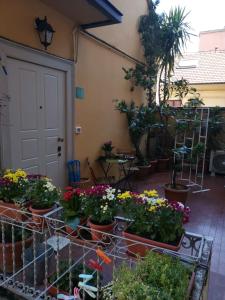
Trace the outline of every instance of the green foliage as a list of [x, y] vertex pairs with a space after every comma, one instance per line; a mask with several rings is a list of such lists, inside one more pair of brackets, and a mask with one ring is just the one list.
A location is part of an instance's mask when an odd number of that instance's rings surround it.
[[225, 109], [220, 107], [214, 107], [210, 108], [210, 114], [208, 128], [207, 150], [209, 152], [212, 150], [223, 150], [225, 147], [225, 141], [224, 137], [225, 131], [225, 125], [224, 127], [225, 121], [225, 116], [224, 118], [225, 113]]
[[132, 221], [127, 230], [128, 232], [144, 237], [148, 239], [154, 240], [159, 242], [176, 244], [181, 237], [184, 232], [183, 225], [183, 213], [181, 209], [176, 209], [172, 206], [166, 200], [158, 198], [147, 197], [145, 193], [140, 195], [133, 195], [132, 197], [125, 199], [121, 201], [121, 206], [125, 215]]
[[[66, 272], [66, 274], [54, 285], [59, 287], [58, 288], [58, 289], [66, 292], [69, 292], [69, 282], [70, 284], [69, 276], [69, 272], [68, 270], [70, 266], [68, 261], [60, 261], [59, 264], [59, 274], [61, 275]], [[79, 275], [85, 272], [87, 274], [93, 274], [93, 270], [85, 266], [85, 270], [83, 264], [78, 264], [73, 267], [71, 271], [72, 274], [71, 279], [72, 284], [72, 288], [77, 287], [80, 280]], [[48, 281], [50, 284], [54, 283], [57, 279], [57, 273], [53, 273], [49, 278]], [[97, 274], [95, 273], [92, 280], [89, 281], [90, 285], [96, 286], [97, 284]], [[85, 299], [89, 300], [92, 299], [89, 295], [85, 293]]]
[[170, 90], [170, 94], [174, 94], [174, 96], [178, 98], [178, 99], [182, 101], [188, 94], [193, 95], [198, 91], [194, 88], [189, 86], [189, 82], [185, 79], [183, 77], [179, 80], [175, 81], [171, 83]]
[[191, 149], [184, 145], [175, 149], [173, 149], [172, 169], [171, 184], [172, 188], [176, 189], [177, 185], [177, 173], [180, 169], [180, 164], [182, 157], [186, 156], [186, 157], [191, 154]]
[[122, 265], [114, 275], [113, 286], [113, 294], [116, 300], [144, 300], [142, 299], [151, 300], [182, 300], [186, 299], [188, 286], [192, 271], [192, 269], [182, 264], [179, 260], [169, 256], [155, 253], [150, 251], [147, 256], [143, 260], [139, 260], [133, 269], [124, 264]]
[[121, 101], [117, 101], [116, 104], [116, 109], [122, 113], [126, 115], [127, 120], [128, 124], [128, 128], [130, 137], [132, 143], [135, 148], [137, 157], [140, 165], [145, 165], [146, 161], [142, 152], [140, 148], [141, 141], [143, 137], [147, 132], [150, 128], [154, 127], [156, 122], [155, 117], [155, 113], [156, 109], [155, 106], [150, 107], [148, 106], [143, 105], [137, 106], [133, 101], [128, 104], [124, 101], [123, 100]]
[[30, 183], [30, 186], [27, 192], [27, 198], [32, 201], [32, 207], [36, 209], [44, 209], [51, 208], [54, 204], [55, 202], [59, 201], [60, 197], [60, 193], [55, 186], [51, 183], [49, 179], [45, 177], [41, 177], [40, 179], [35, 180]]

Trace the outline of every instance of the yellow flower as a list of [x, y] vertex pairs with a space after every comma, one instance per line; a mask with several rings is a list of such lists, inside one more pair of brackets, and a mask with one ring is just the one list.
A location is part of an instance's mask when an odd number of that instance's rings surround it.
[[118, 196], [118, 199], [123, 200], [127, 199], [132, 198], [131, 192], [129, 191], [127, 191], [121, 194], [118, 194], [117, 198]]
[[146, 190], [145, 189], [144, 194], [149, 197], [155, 197], [153, 198], [158, 197], [158, 192], [155, 190]]
[[15, 173], [16, 176], [19, 177], [26, 178], [27, 177], [27, 173], [21, 169], [17, 169]]
[[148, 209], [149, 212], [155, 212], [157, 208], [155, 207], [157, 206], [150, 206]]
[[166, 204], [166, 200], [162, 198], [160, 198], [156, 200], [156, 203], [161, 206], [165, 206]]

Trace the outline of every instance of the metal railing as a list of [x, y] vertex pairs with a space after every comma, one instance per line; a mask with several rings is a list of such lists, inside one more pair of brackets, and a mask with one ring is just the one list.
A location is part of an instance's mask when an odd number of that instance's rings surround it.
[[[207, 271], [210, 263], [210, 256], [203, 264], [202, 260], [204, 247], [206, 240], [204, 236], [186, 232], [182, 240], [180, 251], [176, 252], [158, 247], [150, 248], [148, 244], [132, 240], [124, 237], [122, 233], [126, 227], [129, 220], [122, 217], [118, 217], [112, 234], [95, 230], [96, 237], [101, 237], [93, 239], [93, 232], [86, 224], [78, 226], [75, 230], [68, 229], [62, 218], [62, 208], [58, 206], [52, 211], [46, 215], [42, 216], [33, 216], [29, 212], [5, 207], [0, 205], [0, 287], [3, 287], [26, 299], [56, 299], [56, 295], [61, 292], [62, 287], [67, 281], [66, 288], [69, 295], [73, 295], [73, 273], [78, 266], [84, 273], [88, 268], [90, 260], [96, 261], [101, 268], [103, 268], [102, 272], [92, 269], [92, 274], [96, 279], [96, 299], [100, 299], [99, 292], [111, 284], [113, 274], [121, 263], [125, 263], [132, 267], [136, 262], [134, 250], [136, 246], [141, 246], [149, 250], [162, 252], [177, 257], [186, 263], [203, 268]], [[96, 254], [96, 249], [102, 249], [112, 262], [106, 266], [103, 262]], [[84, 289], [82, 299], [86, 299], [87, 294]], [[201, 288], [203, 288], [205, 278], [203, 280]]]

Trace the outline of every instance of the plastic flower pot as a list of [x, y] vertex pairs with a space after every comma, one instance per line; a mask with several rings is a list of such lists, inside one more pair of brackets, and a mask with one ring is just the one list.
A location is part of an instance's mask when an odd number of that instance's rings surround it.
[[[47, 247], [42, 243], [43, 244], [38, 244], [36, 248], [36, 256], [35, 254], [36, 260], [36, 275], [37, 273], [36, 279], [36, 283], [38, 284], [42, 284], [45, 278], [45, 272], [49, 270], [50, 260], [54, 253], [54, 249], [51, 246], [47, 245]], [[30, 247], [25, 250], [25, 265], [30, 264], [28, 263], [32, 262], [26, 269], [26, 279], [31, 283], [33, 283], [34, 277], [34, 254], [33, 247]], [[45, 270], [45, 260], [47, 256], [47, 270]]]
[[86, 218], [78, 218], [78, 217], [68, 222], [66, 222], [65, 229], [68, 234], [72, 236], [77, 236], [78, 234], [78, 230], [77, 226], [81, 225], [82, 226], [86, 224], [87, 220]]
[[[91, 235], [93, 240], [98, 241], [103, 241], [108, 239], [109, 238], [107, 234], [108, 233], [113, 233], [114, 228], [116, 224], [116, 221], [115, 221], [112, 223], [106, 225], [102, 225], [94, 224], [91, 220], [91, 218], [88, 219], [88, 224], [91, 230]], [[101, 232], [98, 232], [99, 231]]]
[[175, 201], [183, 203], [185, 206], [188, 196], [188, 194], [190, 190], [188, 187], [182, 184], [177, 184], [176, 186], [177, 188], [175, 189], [171, 187], [171, 184], [165, 184], [164, 187], [165, 194], [165, 198], [169, 201]]
[[134, 255], [134, 256], [138, 255], [142, 257], [146, 255], [148, 251], [154, 248], [161, 248], [170, 250], [174, 251], [178, 251], [180, 249], [183, 237], [183, 234], [177, 245], [175, 245], [159, 242], [152, 240], [124, 231], [123, 234], [124, 238], [126, 238], [126, 242], [129, 256], [130, 255]]

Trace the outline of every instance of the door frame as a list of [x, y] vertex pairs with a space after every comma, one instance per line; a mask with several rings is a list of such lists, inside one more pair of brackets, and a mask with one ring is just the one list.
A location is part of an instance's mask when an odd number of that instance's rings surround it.
[[[17, 43], [7, 40], [0, 38], [0, 49], [4, 54], [6, 58], [6, 70], [7, 68], [7, 58], [17, 59], [17, 60], [39, 65], [44, 67], [48, 67], [54, 69], [62, 71], [65, 73], [66, 86], [65, 87], [66, 94], [65, 97], [66, 101], [65, 106], [65, 132], [66, 136], [65, 151], [65, 160], [67, 161], [74, 158], [74, 140], [73, 136], [74, 130], [73, 131], [74, 118], [74, 107], [73, 94], [75, 78], [74, 79], [75, 69], [74, 61], [61, 58]], [[10, 147], [9, 138], [9, 131], [6, 125], [4, 130], [1, 135], [0, 146], [2, 150], [0, 160], [2, 167], [11, 167], [11, 162], [10, 151], [6, 150]], [[4, 147], [4, 142], [8, 146]], [[9, 129], [10, 123], [8, 127]], [[66, 170], [66, 164], [65, 167]]]

